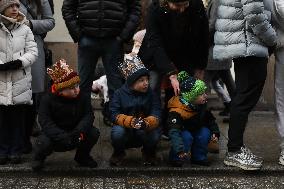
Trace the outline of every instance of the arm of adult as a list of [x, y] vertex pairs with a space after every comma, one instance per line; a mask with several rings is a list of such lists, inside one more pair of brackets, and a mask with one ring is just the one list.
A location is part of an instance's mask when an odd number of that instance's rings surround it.
[[35, 19], [30, 20], [32, 27], [31, 27], [34, 34], [42, 34], [46, 33], [50, 31], [54, 28], [55, 24], [55, 21], [53, 17], [50, 5], [48, 1], [49, 0], [42, 0], [41, 2], [42, 4], [41, 19], [39, 19], [33, 20]]
[[120, 37], [122, 41], [127, 41], [131, 39], [135, 32], [139, 24], [139, 22], [141, 15], [141, 5], [140, 0], [128, 0], [127, 3], [127, 14], [128, 12], [127, 19], [125, 26], [119, 36]]
[[78, 19], [78, 10], [79, 0], [65, 0], [63, 1], [62, 12], [63, 18], [64, 20], [70, 35], [75, 43], [79, 41], [80, 33], [80, 27]]
[[51, 113], [52, 113], [50, 96], [48, 95], [47, 95], [43, 97], [41, 101], [39, 110], [38, 115], [38, 119], [39, 123], [42, 128], [45, 135], [55, 141], [58, 141], [64, 139], [62, 138], [66, 138], [67, 133], [63, 130], [61, 128], [57, 127], [56, 123], [53, 121]]
[[242, 0], [243, 8], [243, 13], [248, 25], [252, 30], [255, 35], [261, 39], [261, 41], [265, 43], [267, 47], [272, 47], [276, 45], [277, 39], [275, 30], [273, 29], [268, 20], [267, 16], [264, 12], [264, 7], [263, 0], [252, 1], [250, 0]]

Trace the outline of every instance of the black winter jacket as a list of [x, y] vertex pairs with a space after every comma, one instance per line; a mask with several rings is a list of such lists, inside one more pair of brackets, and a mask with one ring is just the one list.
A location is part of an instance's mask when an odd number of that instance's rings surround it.
[[79, 95], [76, 99], [69, 99], [49, 93], [44, 96], [41, 101], [38, 115], [39, 123], [41, 126], [45, 135], [55, 141], [64, 138], [67, 133], [75, 133], [79, 134], [81, 132], [87, 132], [93, 125], [94, 117], [93, 113], [92, 108], [88, 100], [89, 99], [85, 94], [81, 93]]
[[71, 36], [76, 43], [78, 41], [81, 34], [102, 38], [107, 37], [116, 37], [118, 36], [124, 41], [131, 39], [139, 23], [140, 16], [141, 12], [141, 6], [139, 0], [77, 0], [64, 0], [62, 8], [62, 13], [67, 27]]
[[208, 21], [204, 7], [201, 0], [191, 0], [188, 8], [182, 13], [176, 13], [170, 10], [166, 7], [161, 7], [159, 0], [153, 0], [152, 4], [150, 5], [146, 22], [146, 33], [139, 52], [139, 55], [144, 64], [162, 74], [171, 74], [178, 71], [184, 70], [191, 74], [196, 69], [205, 69], [207, 64], [208, 52], [209, 45], [208, 44], [209, 32], [208, 25]]

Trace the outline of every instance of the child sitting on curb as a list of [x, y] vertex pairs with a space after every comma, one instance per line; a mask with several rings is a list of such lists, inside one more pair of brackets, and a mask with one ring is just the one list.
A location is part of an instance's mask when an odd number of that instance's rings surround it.
[[206, 166], [210, 166], [207, 157], [209, 140], [218, 141], [219, 135], [219, 128], [215, 121], [215, 117], [205, 108], [206, 100], [206, 93], [205, 95], [206, 86], [204, 82], [188, 75], [184, 70], [178, 74], [178, 79], [180, 83], [180, 89], [181, 91], [179, 96], [175, 96], [170, 99], [168, 103], [169, 113], [168, 119], [169, 129], [170, 127], [169, 133], [171, 144], [171, 149], [169, 155], [170, 162], [172, 166], [183, 166], [184, 160], [191, 159], [191, 163]]
[[125, 149], [130, 148], [135, 148], [143, 146], [142, 153], [145, 165], [154, 165], [156, 162], [155, 156], [157, 144], [160, 138], [160, 128], [158, 127], [160, 119], [160, 102], [149, 86], [149, 73], [136, 54], [132, 53], [133, 54], [126, 54], [124, 58], [124, 62], [119, 66], [126, 80], [126, 83], [114, 93], [113, 98], [110, 104], [111, 119], [114, 124], [112, 128], [111, 135], [112, 144], [114, 151], [110, 159], [110, 164], [116, 166], [121, 165], [125, 155]]
[[37, 140], [35, 146], [35, 152], [34, 159], [32, 163], [32, 167], [34, 171], [42, 170], [44, 161], [53, 151], [60, 152], [68, 151], [77, 148], [76, 154], [74, 159], [80, 166], [93, 168], [97, 167], [97, 163], [90, 155], [91, 150], [96, 143], [99, 137], [99, 130], [93, 126], [94, 118], [92, 108], [88, 100], [89, 99], [84, 93], [80, 92], [79, 84], [80, 80], [76, 72], [69, 68], [65, 60], [61, 60], [54, 65], [52, 70], [48, 68], [48, 72], [53, 82], [51, 89], [51, 93], [47, 94], [43, 98], [40, 104], [38, 119], [40, 126], [42, 127], [43, 133]]

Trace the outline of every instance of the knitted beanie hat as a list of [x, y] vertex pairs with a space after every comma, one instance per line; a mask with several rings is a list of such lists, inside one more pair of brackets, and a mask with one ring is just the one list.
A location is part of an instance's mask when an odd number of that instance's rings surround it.
[[138, 42], [142, 43], [144, 36], [145, 36], [146, 30], [144, 29], [145, 30], [141, 30], [135, 33], [133, 37], [134, 42], [135, 41], [139, 41]]
[[53, 66], [52, 64], [52, 69], [48, 68], [47, 67], [47, 72], [53, 81], [52, 90], [53, 93], [55, 93], [63, 89], [74, 86], [75, 84], [79, 84], [80, 80], [78, 74], [71, 69], [69, 67], [64, 59], [62, 59], [58, 62], [56, 62]]
[[119, 68], [123, 76], [126, 80], [127, 84], [130, 86], [138, 79], [142, 76], [148, 75], [149, 77], [149, 72], [140, 59], [135, 53], [131, 53], [129, 54], [125, 54], [124, 56], [124, 60], [121, 64], [120, 62]]
[[207, 88], [205, 84], [202, 80], [199, 80], [191, 76], [186, 72], [185, 71], [181, 71], [178, 75], [178, 80], [180, 83], [180, 101], [186, 105], [190, 104], [191, 103], [200, 95], [204, 94]]
[[20, 6], [20, 4], [19, 0], [0, 0], [0, 13], [3, 13], [5, 10], [7, 8], [13, 4], [16, 4]]

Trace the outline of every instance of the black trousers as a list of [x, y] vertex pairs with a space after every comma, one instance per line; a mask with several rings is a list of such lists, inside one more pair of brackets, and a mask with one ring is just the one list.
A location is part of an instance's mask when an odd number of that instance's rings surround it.
[[248, 120], [248, 116], [251, 111], [257, 103], [261, 95], [266, 78], [267, 72], [267, 64], [268, 60], [267, 58], [249, 57], [234, 59], [235, 78], [236, 88], [235, 96], [232, 100], [230, 115], [229, 128], [228, 135], [229, 139], [228, 144], [228, 151], [233, 152], [238, 151], [243, 145], [243, 137], [246, 125]]
[[8, 156], [21, 155], [23, 150], [24, 142], [25, 126], [26, 120], [25, 122], [26, 116], [25, 116], [28, 106], [29, 105], [15, 105], [7, 106], [1, 105], [0, 108], [0, 156]]
[[98, 129], [94, 127], [92, 127], [92, 128], [88, 130], [88, 132], [84, 134], [86, 135], [84, 140], [80, 142], [78, 142], [78, 137], [73, 139], [71, 143], [66, 143], [64, 139], [61, 141], [53, 141], [45, 135], [44, 134], [39, 136], [36, 142], [34, 150], [34, 160], [45, 160], [45, 158], [54, 152], [63, 152], [72, 150], [76, 148], [77, 148], [76, 154], [75, 157], [77, 159], [83, 159], [88, 157], [93, 147], [97, 142], [100, 134]]

